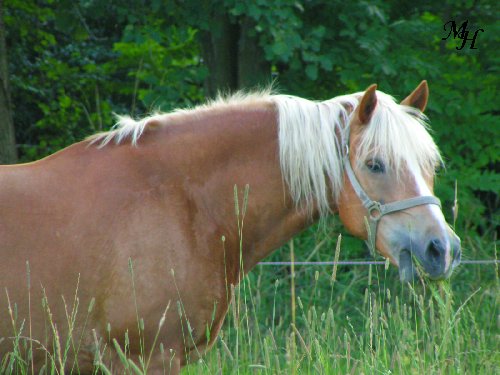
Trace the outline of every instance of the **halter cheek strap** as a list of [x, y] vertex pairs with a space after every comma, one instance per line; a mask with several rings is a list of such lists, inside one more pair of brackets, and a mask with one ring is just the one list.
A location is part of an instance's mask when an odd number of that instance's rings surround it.
[[368, 234], [367, 243], [370, 249], [375, 250], [377, 227], [380, 220], [383, 216], [391, 213], [408, 209], [417, 206], [430, 204], [434, 204], [441, 207], [440, 200], [434, 196], [420, 196], [407, 199], [386, 204], [381, 204], [380, 202], [371, 200], [361, 186], [352, 168], [349, 157], [349, 151], [346, 146], [346, 149], [343, 161], [345, 170], [355, 192], [368, 212]]

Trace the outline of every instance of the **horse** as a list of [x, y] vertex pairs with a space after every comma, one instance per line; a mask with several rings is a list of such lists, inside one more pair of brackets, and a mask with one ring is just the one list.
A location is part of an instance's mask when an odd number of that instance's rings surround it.
[[[408, 282], [419, 275], [433, 279], [447, 279], [460, 261], [460, 240], [444, 219], [439, 201], [433, 194], [435, 168], [443, 162], [440, 153], [428, 130], [428, 122], [423, 113], [430, 94], [425, 80], [400, 103], [371, 85], [364, 91], [323, 101], [315, 101], [267, 92], [233, 94], [191, 109], [155, 114], [137, 121], [123, 116], [109, 132], [99, 133], [36, 162], [0, 167], [0, 285], [4, 296], [0, 300], [0, 357], [5, 356], [19, 340], [33, 352], [28, 365], [38, 372], [49, 356], [61, 372], [73, 370], [92, 374], [96, 362], [108, 364], [114, 373], [122, 372], [116, 351], [111, 364], [101, 357], [99, 345], [127, 347], [129, 357], [137, 363], [143, 351], [152, 352], [146, 365], [149, 374], [163, 373], [163, 363], [169, 364], [166, 373], [178, 374], [188, 358], [211, 348], [227, 313], [232, 289], [258, 262], [318, 219], [337, 213], [346, 229], [355, 236], [366, 240], [399, 269], [401, 279]], [[235, 215], [235, 196], [241, 197], [248, 190], [243, 223]]]

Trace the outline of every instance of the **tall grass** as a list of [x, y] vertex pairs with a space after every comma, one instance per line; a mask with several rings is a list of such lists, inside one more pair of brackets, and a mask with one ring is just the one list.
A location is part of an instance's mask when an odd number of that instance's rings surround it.
[[[212, 373], [233, 374], [289, 374], [293, 373], [308, 374], [486, 374], [500, 373], [500, 353], [498, 349], [498, 274], [493, 266], [480, 272], [491, 275], [487, 283], [483, 277], [481, 285], [474, 284], [476, 280], [458, 279], [471, 271], [462, 269], [452, 282], [399, 284], [396, 273], [384, 266], [372, 268], [372, 280], [356, 271], [338, 280], [324, 270], [305, 270], [294, 280], [303, 286], [296, 293], [297, 315], [294, 320], [292, 310], [288, 313], [292, 277], [278, 279], [273, 283], [268, 269], [261, 267], [235, 289], [236, 295], [249, 294], [234, 300], [249, 301], [238, 308], [243, 314], [237, 315], [230, 313], [216, 346], [206, 357], [205, 361]], [[185, 374], [205, 374], [206, 367], [201, 368], [195, 363], [185, 369]], [[273, 290], [272, 295], [263, 295], [267, 289]], [[246, 349], [235, 353], [235, 346]], [[473, 285], [459, 285], [468, 282]], [[330, 300], [330, 292], [335, 297]]]
[[[212, 350], [199, 362], [191, 363], [183, 370], [183, 374], [477, 374], [500, 373], [499, 330], [499, 281], [497, 265], [470, 265], [460, 267], [449, 282], [400, 284], [395, 268], [386, 266], [332, 268], [295, 266], [293, 270], [286, 267], [269, 268], [259, 265], [233, 289], [232, 304], [222, 330]], [[29, 338], [29, 322], [18, 320], [15, 306], [9, 305], [8, 315], [1, 311], [0, 319], [11, 319], [12, 333], [0, 332], [0, 340], [8, 340], [12, 350], [0, 360], [0, 374], [32, 374], [31, 348], [41, 346]], [[331, 239], [327, 233], [315, 230], [302, 235], [280, 251], [275, 257], [303, 256], [317, 245], [321, 245], [315, 256], [319, 261], [328, 255], [324, 248], [332, 246], [334, 259], [349, 257], [349, 241]], [[61, 338], [51, 320], [49, 301], [29, 301], [44, 304], [48, 326], [55, 338], [51, 348], [47, 348], [45, 374], [62, 374], [69, 358], [78, 353], [79, 341], [77, 337]], [[127, 338], [123, 349], [115, 340], [95, 337], [95, 372], [111, 373], [112, 368], [105, 366], [103, 360], [113, 350], [118, 351], [118, 359], [130, 374], [147, 374], [150, 354], [144, 347], [138, 364], [128, 358]], [[466, 254], [473, 258], [496, 257], [495, 243], [475, 237], [466, 237], [464, 244]], [[94, 305], [78, 307], [76, 290], [74, 300], [67, 308], [68, 327], [72, 326], [78, 309], [89, 315]], [[156, 336], [155, 344], [164, 354], [165, 374], [169, 369], [173, 353], [164, 352], [161, 337]], [[139, 330], [145, 325], [139, 318], [137, 322]], [[78, 373], [77, 363], [70, 372]], [[133, 278], [133, 266], [130, 262], [130, 273]], [[165, 321], [159, 321], [158, 330]], [[182, 304], [178, 308], [182, 315]]]

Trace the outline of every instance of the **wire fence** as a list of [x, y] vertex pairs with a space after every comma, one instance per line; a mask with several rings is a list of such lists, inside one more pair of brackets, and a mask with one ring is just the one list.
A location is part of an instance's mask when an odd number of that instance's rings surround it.
[[[387, 263], [384, 261], [319, 261], [295, 261], [293, 264], [296, 266], [332, 266], [336, 265], [341, 266], [355, 266], [378, 265], [384, 265]], [[500, 260], [462, 260], [460, 264], [475, 265], [500, 264]], [[291, 266], [292, 262], [288, 261], [268, 261], [266, 262], [259, 262], [258, 265], [265, 266]]]

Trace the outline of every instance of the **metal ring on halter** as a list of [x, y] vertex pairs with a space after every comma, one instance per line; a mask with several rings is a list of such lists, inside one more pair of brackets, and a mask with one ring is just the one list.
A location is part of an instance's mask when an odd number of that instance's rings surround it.
[[372, 203], [367, 209], [371, 220], [377, 221], [380, 220], [383, 215], [382, 208], [382, 204], [377, 201], [372, 201]]

